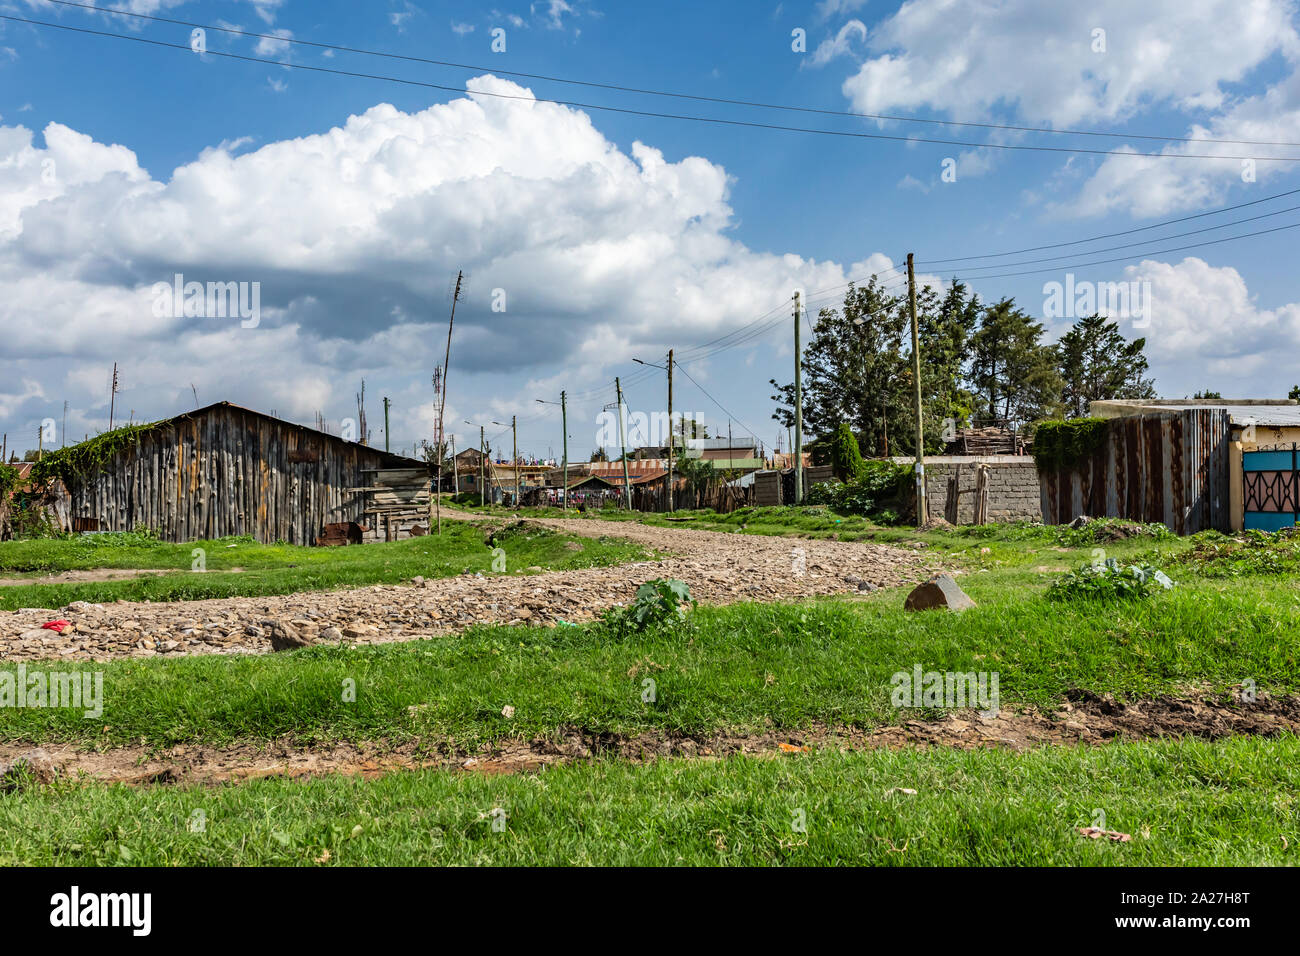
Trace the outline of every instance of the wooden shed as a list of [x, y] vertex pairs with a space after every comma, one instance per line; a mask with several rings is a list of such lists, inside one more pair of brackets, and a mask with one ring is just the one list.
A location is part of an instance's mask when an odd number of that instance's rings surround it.
[[116, 531], [151, 528], [164, 540], [179, 542], [230, 535], [250, 535], [260, 542], [315, 543], [327, 525], [348, 522], [358, 524], [368, 539], [393, 536], [375, 520], [377, 512], [400, 504], [387, 489], [378, 488], [376, 478], [400, 472], [404, 481], [393, 493], [428, 507], [429, 479], [410, 480], [413, 474], [427, 475], [426, 463], [350, 441], [223, 401], [155, 423], [118, 430], [48, 455], [47, 469], [63, 482], [62, 508], [71, 531]]

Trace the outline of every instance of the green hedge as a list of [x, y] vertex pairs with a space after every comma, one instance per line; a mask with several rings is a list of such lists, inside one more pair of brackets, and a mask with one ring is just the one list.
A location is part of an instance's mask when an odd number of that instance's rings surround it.
[[1090, 456], [1104, 445], [1109, 431], [1110, 419], [1089, 418], [1047, 421], [1039, 423], [1034, 435], [1033, 454], [1039, 471], [1048, 471], [1069, 467]]

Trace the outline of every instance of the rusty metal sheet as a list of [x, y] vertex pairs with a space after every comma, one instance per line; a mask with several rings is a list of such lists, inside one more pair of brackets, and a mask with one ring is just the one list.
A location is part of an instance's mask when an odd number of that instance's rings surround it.
[[1230, 433], [1228, 411], [1210, 407], [1113, 419], [1107, 439], [1090, 458], [1063, 469], [1039, 474], [1044, 520], [1049, 523], [1067, 523], [1082, 514], [1162, 522], [1182, 535], [1212, 528], [1225, 531], [1229, 528], [1228, 442]]

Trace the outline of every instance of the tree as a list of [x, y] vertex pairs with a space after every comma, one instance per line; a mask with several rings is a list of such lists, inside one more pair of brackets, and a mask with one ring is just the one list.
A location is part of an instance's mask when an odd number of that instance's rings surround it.
[[[885, 293], [874, 275], [865, 287], [850, 284], [840, 309], [822, 309], [803, 357], [805, 375], [803, 419], [806, 432], [820, 436], [830, 436], [841, 422], [847, 421], [854, 430], [868, 439], [873, 447], [883, 447], [890, 415], [895, 412], [893, 398], [904, 362], [901, 350], [905, 318], [900, 297]], [[772, 380], [776, 393], [771, 397], [780, 405], [773, 417], [786, 426], [793, 425], [794, 388]]]
[[693, 495], [695, 500], [695, 507], [702, 507], [704, 495], [716, 475], [711, 462], [705, 458], [685, 457], [675, 462], [675, 470], [680, 477], [685, 480], [687, 487]]
[[864, 465], [857, 438], [848, 423], [840, 423], [830, 444], [829, 455], [834, 476], [842, 482], [849, 482], [857, 478], [863, 469]]
[[1072, 417], [1088, 416], [1091, 401], [1110, 399], [1142, 399], [1155, 397], [1153, 380], [1147, 377], [1148, 363], [1143, 353], [1145, 338], [1138, 338], [1129, 343], [1120, 333], [1116, 322], [1109, 322], [1098, 314], [1078, 320], [1057, 344], [1064, 387], [1063, 396], [1066, 413]]
[[918, 332], [921, 343], [923, 374], [923, 387], [934, 403], [936, 416], [964, 421], [973, 410], [974, 398], [962, 385], [963, 371], [967, 361], [970, 339], [978, 327], [981, 311], [978, 296], [954, 278], [936, 312], [921, 306], [930, 291], [928, 285], [918, 297]]
[[1208, 390], [1197, 391], [1192, 398], [1195, 400], [1222, 400], [1223, 397], [1221, 393], [1217, 391], [1213, 391], [1206, 389]]
[[1300, 385], [1293, 386], [1288, 394], [1288, 398], [1292, 400], [1300, 401]]
[[971, 382], [988, 417], [1023, 424], [1060, 412], [1062, 379], [1057, 367], [1057, 348], [1041, 343], [1044, 327], [1015, 306], [1013, 299], [1008, 298], [984, 309], [981, 315], [980, 327], [971, 338]]
[[[917, 321], [921, 363], [922, 416], [924, 428], [925, 453], [943, 451], [945, 422], [965, 423], [972, 413], [976, 401], [969, 390], [963, 387], [964, 367], [967, 362], [970, 338], [978, 325], [981, 311], [977, 296], [953, 279], [942, 299], [929, 285], [917, 292]], [[894, 413], [890, 418], [891, 444], [896, 445], [895, 453], [915, 454], [916, 416], [912, 358], [908, 352], [894, 394]]]

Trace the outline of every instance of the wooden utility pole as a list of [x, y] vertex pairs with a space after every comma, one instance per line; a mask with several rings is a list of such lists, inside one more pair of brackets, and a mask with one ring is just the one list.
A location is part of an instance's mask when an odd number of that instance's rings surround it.
[[911, 327], [916, 425], [916, 463], [915, 467], [916, 481], [917, 523], [919, 527], [924, 525], [928, 519], [925, 480], [923, 434], [921, 368], [919, 345], [913, 254], [908, 252], [907, 261], [909, 308]]
[[115, 397], [118, 390], [118, 373], [117, 364], [115, 361], [113, 369], [111, 388], [110, 407], [110, 414], [109, 431], [113, 431], [113, 427], [115, 404]]
[[357, 395], [358, 420], [359, 432], [359, 441], [364, 446], [368, 446], [368, 440], [369, 436], [365, 410], [365, 382], [362, 378], [361, 385], [361, 390]]
[[[440, 496], [442, 469], [442, 463], [444, 455], [444, 422], [447, 387], [449, 375], [449, 358], [454, 318], [455, 307], [460, 295], [463, 272], [459, 270], [450, 313], [445, 356], [440, 383], [440, 395], [438, 419], [435, 442], [436, 474], [433, 498], [437, 517], [437, 534], [441, 534]], [[453, 460], [453, 470], [455, 465]]]
[[669, 430], [667, 484], [667, 508], [670, 514], [674, 511], [673, 490], [673, 464], [674, 460], [673, 449], [672, 419], [673, 413], [673, 379], [674, 349], [669, 349], [668, 354], [667, 370], [668, 380], [668, 422]]
[[66, 399], [63, 404], [63, 429], [61, 437], [61, 447], [66, 447], [67, 417], [69, 408], [69, 404]]
[[486, 503], [486, 454], [485, 431], [484, 426], [480, 426], [480, 475], [481, 507], [485, 507]]
[[562, 441], [563, 464], [563, 503], [562, 510], [567, 513], [569, 483], [568, 478], [567, 431], [567, 400], [566, 391], [561, 391], [561, 398], [563, 443]]
[[39, 462], [43, 457], [43, 427], [38, 427], [38, 456], [37, 461]]
[[795, 372], [795, 427], [794, 448], [795, 462], [794, 485], [795, 505], [801, 504], [803, 499], [802, 434], [801, 341], [800, 317], [801, 308], [800, 293], [796, 291], [794, 297], [794, 350]]
[[512, 443], [515, 496], [514, 506], [517, 511], [520, 507], [520, 482], [518, 470], [519, 466], [519, 460], [517, 448], [517, 416], [512, 415]]
[[630, 481], [625, 440], [623, 412], [623, 404], [620, 380], [616, 376], [616, 396], [617, 400], [616, 409], [619, 425], [620, 446], [624, 477], [625, 507], [630, 511], [632, 506], [631, 500]]
[[454, 495], [459, 495], [458, 476], [458, 470], [455, 457], [454, 434], [449, 439], [449, 459], [451, 463], [453, 472], [453, 483]]
[[385, 448], [386, 453], [390, 451], [389, 418], [389, 411], [391, 404], [389, 397], [383, 397], [384, 418]]

